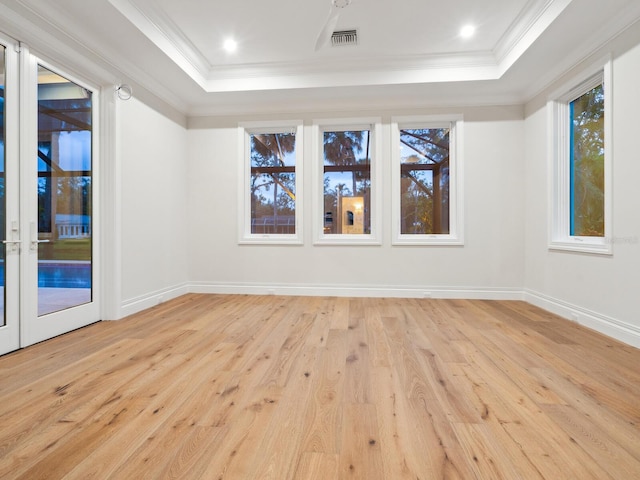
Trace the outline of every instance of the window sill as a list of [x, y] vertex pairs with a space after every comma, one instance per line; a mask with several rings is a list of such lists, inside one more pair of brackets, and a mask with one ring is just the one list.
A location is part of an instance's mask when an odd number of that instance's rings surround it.
[[448, 235], [437, 235], [435, 234], [431, 235], [417, 234], [415, 235], [401, 235], [393, 240], [392, 245], [399, 246], [464, 246], [464, 239]]
[[292, 235], [288, 236], [265, 234], [259, 234], [257, 235], [246, 236], [238, 240], [238, 245], [303, 245], [303, 239]]
[[613, 255], [612, 245], [603, 239], [597, 242], [590, 242], [583, 239], [568, 239], [564, 241], [554, 241], [550, 242], [548, 248], [553, 251], [561, 251], [590, 254], [603, 255]]
[[382, 242], [378, 239], [369, 235], [333, 235], [331, 236], [322, 236], [314, 241], [314, 245], [321, 246], [327, 245], [348, 246], [380, 246]]

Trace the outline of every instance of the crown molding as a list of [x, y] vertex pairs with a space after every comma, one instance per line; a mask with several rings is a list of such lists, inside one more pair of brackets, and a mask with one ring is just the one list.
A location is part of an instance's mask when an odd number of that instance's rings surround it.
[[114, 85], [124, 82], [131, 82], [147, 91], [176, 112], [185, 112], [188, 106], [169, 89], [138, 65], [124, 58], [105, 44], [94, 45], [74, 34], [76, 26], [71, 24], [67, 15], [62, 10], [50, 9], [45, 15], [33, 4], [40, 5], [32, 0], [15, 0], [16, 8], [10, 8], [0, 4], [3, 28], [9, 36], [28, 44], [32, 53], [44, 56], [81, 77], [90, 76], [93, 80], [101, 83]]
[[130, 22], [161, 50], [196, 83], [206, 91], [209, 79], [213, 68], [198, 49], [189, 41], [187, 37], [168, 16], [165, 12], [152, 2], [147, 0], [107, 0], [115, 8]]
[[245, 65], [222, 69], [207, 81], [206, 92], [232, 92], [266, 90], [359, 86], [391, 85], [479, 80], [490, 80], [498, 78], [496, 65], [490, 52], [481, 54], [445, 55], [399, 59], [387, 58], [371, 60], [309, 62], [296, 64]]
[[[54, 26], [45, 18], [34, 10], [25, 2], [19, 0], [16, 2], [20, 8], [15, 10], [4, 5], [0, 5], [0, 15], [3, 33], [10, 36], [17, 42], [28, 44], [30, 53], [48, 60], [54, 60], [61, 68], [78, 77], [84, 79], [91, 77], [90, 83], [112, 83], [116, 80], [112, 71], [87, 49], [84, 53], [85, 59], [78, 59], [78, 45], [66, 31], [58, 28], [53, 33], [49, 30]], [[92, 61], [89, 65], [86, 61], [90, 57]]]
[[[565, 61], [555, 67], [541, 74], [539, 80], [523, 93], [523, 99], [525, 103], [531, 101], [551, 88], [553, 84], [564, 75], [576, 69], [593, 57], [611, 53], [617, 48], [616, 43], [626, 32], [635, 27], [640, 31], [640, 1], [626, 8], [619, 11], [615, 17], [601, 26], [591, 37], [591, 41], [582, 44], [567, 55]], [[640, 38], [640, 34], [634, 37], [633, 45]]]
[[511, 26], [499, 41], [493, 51], [499, 70], [499, 75], [503, 76], [570, 4], [573, 0], [530, 0]]

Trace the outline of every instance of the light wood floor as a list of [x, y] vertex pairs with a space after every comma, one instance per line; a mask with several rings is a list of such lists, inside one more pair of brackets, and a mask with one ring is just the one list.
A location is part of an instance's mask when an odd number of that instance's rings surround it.
[[414, 479], [599, 479], [640, 479], [640, 352], [521, 302], [188, 295], [119, 322], [103, 322], [0, 358], [0, 479], [264, 479]]

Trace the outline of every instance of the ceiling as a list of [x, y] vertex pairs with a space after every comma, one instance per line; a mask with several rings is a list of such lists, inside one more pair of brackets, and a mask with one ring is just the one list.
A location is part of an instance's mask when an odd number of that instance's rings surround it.
[[[328, 0], [238, 0], [231, 2], [208, 0], [56, 0], [54, 9], [49, 0], [0, 0], [9, 20], [14, 13], [69, 45], [82, 45], [82, 49], [120, 80], [142, 86], [186, 115], [279, 112], [347, 108], [359, 102], [374, 107], [456, 104], [494, 104], [523, 103], [561, 73], [640, 20], [639, 0], [415, 0], [355, 0], [340, 10]], [[336, 29], [357, 29], [358, 45], [316, 47], [318, 36], [331, 12], [339, 12]], [[221, 44], [232, 36], [239, 46], [234, 54], [226, 53]], [[468, 24], [477, 27], [473, 38], [461, 38], [459, 29]], [[20, 35], [8, 25], [9, 34]]]

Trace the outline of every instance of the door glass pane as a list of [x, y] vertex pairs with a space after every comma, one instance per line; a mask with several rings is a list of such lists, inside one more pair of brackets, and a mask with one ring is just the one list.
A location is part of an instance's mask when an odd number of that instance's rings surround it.
[[92, 98], [91, 92], [39, 65], [38, 74], [38, 237], [38, 314], [42, 315], [87, 303], [92, 301]]
[[[5, 47], [0, 46], [0, 240], [4, 241], [6, 238], [5, 234], [6, 228], [5, 201], [5, 106]], [[6, 325], [5, 314], [5, 258], [6, 246], [3, 242], [0, 246], [0, 287], [2, 290], [2, 295], [0, 295], [0, 326]]]

